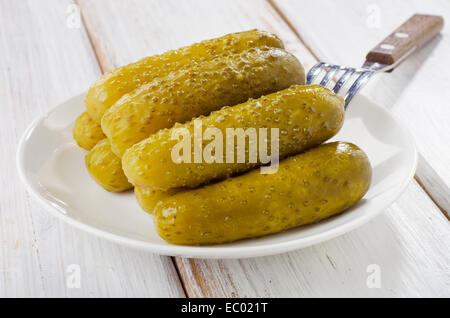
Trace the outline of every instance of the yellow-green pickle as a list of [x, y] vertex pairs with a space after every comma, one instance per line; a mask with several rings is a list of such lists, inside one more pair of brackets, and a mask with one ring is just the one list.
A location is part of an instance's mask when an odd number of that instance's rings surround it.
[[287, 88], [294, 84], [305, 84], [305, 78], [304, 69], [298, 60], [291, 54], [281, 49], [275, 48], [253, 48], [242, 52], [226, 56], [221, 56], [213, 60], [205, 62], [191, 68], [182, 70], [157, 79], [120, 98], [103, 116], [101, 125], [104, 132], [110, 141], [113, 152], [121, 157], [127, 149], [160, 129], [172, 127], [176, 122], [183, 122], [200, 115], [205, 115], [226, 105], [235, 105], [244, 101]]
[[351, 143], [335, 142], [319, 146], [301, 154], [287, 158], [281, 162], [277, 174], [260, 174], [260, 170], [254, 170], [246, 174], [196, 189], [177, 193], [157, 203], [154, 212], [157, 230], [160, 236], [169, 243], [183, 245], [199, 245], [223, 243], [275, 233], [306, 224], [313, 223], [342, 212], [356, 203], [364, 196], [370, 186], [372, 171], [368, 158], [362, 150]]
[[76, 118], [75, 124], [73, 130], [73, 136], [78, 145], [82, 148], [86, 150], [90, 150], [101, 140], [105, 138], [105, 136], [102, 130], [100, 125], [93, 120], [86, 111]]
[[93, 84], [89, 90], [86, 97], [85, 102], [89, 113], [96, 122], [100, 123], [103, 115], [107, 109], [113, 105], [121, 96], [134, 90], [143, 84], [150, 82], [159, 77], [163, 77], [172, 72], [182, 68], [186, 68], [205, 61], [210, 60], [218, 55], [225, 55], [233, 53], [237, 53], [243, 50], [255, 47], [275, 47], [284, 48], [282, 41], [274, 35], [263, 31], [255, 30], [248, 31], [230, 34], [217, 38], [205, 41], [158, 55], [147, 57], [136, 62], [113, 70], [113, 71], [106, 73]]
[[150, 189], [135, 187], [134, 191], [137, 201], [142, 209], [146, 212], [152, 214], [154, 208], [159, 201], [169, 197], [176, 193], [180, 191], [176, 189], [171, 189], [167, 191], [163, 191], [155, 189]]
[[121, 160], [112, 151], [108, 139], [105, 138], [96, 144], [86, 156], [85, 159], [86, 166], [90, 174], [95, 181], [105, 189], [112, 192], [118, 192], [131, 189], [132, 185], [128, 181], [121, 167]]
[[[249, 170], [264, 163], [258, 153], [262, 142], [267, 145], [267, 154], [271, 154], [272, 138], [279, 141], [279, 154], [281, 158], [298, 153], [304, 150], [318, 145], [334, 136], [342, 126], [344, 118], [344, 100], [324, 87], [317, 85], [310, 86], [293, 86], [287, 89], [231, 107], [226, 107], [207, 116], [182, 124], [177, 124], [170, 129], [162, 130], [130, 148], [122, 158], [123, 169], [129, 180], [135, 185], [146, 188], [155, 188], [163, 190], [180, 187], [195, 187], [210, 181], [223, 178]], [[211, 142], [211, 138], [202, 140], [202, 153], [201, 162], [194, 163], [194, 147], [190, 146], [190, 163], [173, 161], [173, 149], [179, 142], [178, 138], [173, 138], [175, 131], [189, 131], [189, 144], [193, 146], [195, 126], [200, 122], [205, 132], [205, 128], [210, 127], [220, 130], [220, 136], [223, 152], [221, 157], [216, 153], [212, 156], [215, 161], [209, 163], [205, 162], [205, 150]], [[253, 128], [253, 148], [248, 140], [239, 145], [237, 137], [235, 143], [227, 142], [227, 136], [230, 128]], [[239, 151], [245, 151], [245, 161], [240, 163], [236, 160]], [[226, 154], [231, 150], [226, 147], [233, 149], [234, 159], [227, 162]], [[271, 136], [270, 128], [278, 128], [278, 136]], [[260, 134], [259, 128], [267, 128], [267, 137]], [[253, 160], [249, 161], [251, 155], [253, 155]]]

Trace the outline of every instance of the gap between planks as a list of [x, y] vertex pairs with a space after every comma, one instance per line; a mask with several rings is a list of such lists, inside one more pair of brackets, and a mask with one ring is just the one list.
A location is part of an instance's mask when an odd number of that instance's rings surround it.
[[[439, 182], [439, 184], [435, 184], [434, 186], [441, 188], [441, 191], [436, 191], [435, 195], [432, 187], [433, 185], [429, 182], [427, 182], [426, 173], [431, 173], [436, 176], [438, 176], [431, 166], [426, 163], [424, 158], [419, 154], [419, 160], [418, 164], [414, 178], [426, 194], [444, 215], [450, 221], [450, 204], [447, 198], [439, 194], [440, 192], [445, 193], [450, 193], [449, 189], [446, 186], [444, 182]], [[317, 61], [321, 61], [320, 60], [311, 47], [304, 39], [300, 33], [289, 20], [282, 10], [278, 6], [273, 0], [266, 0], [273, 8], [280, 17], [292, 31], [296, 36], [299, 40]], [[442, 181], [440, 177], [437, 177], [437, 179]], [[420, 172], [424, 170], [423, 174]]]
[[301, 35], [293, 25], [288, 19], [284, 13], [281, 10], [273, 1], [274, 0], [266, 0], [272, 7], [274, 10], [280, 17], [289, 28], [292, 31], [302, 44], [309, 52], [314, 58], [317, 62], [318, 61], [320, 60], [311, 47], [305, 41]]
[[[450, 216], [449, 211], [450, 203], [449, 199], [445, 194], [450, 192], [447, 186], [422, 156], [419, 152], [418, 161], [417, 172], [414, 177], [418, 184], [430, 198], [433, 202], [447, 218], [450, 221]], [[440, 191], [435, 191], [435, 196], [430, 190], [429, 192], [428, 186], [430, 189], [434, 186], [446, 190]], [[438, 180], [438, 183], [431, 181], [433, 180]], [[440, 195], [440, 193], [444, 193], [445, 195]]]
[[[103, 51], [97, 44], [97, 42], [93, 36], [92, 28], [94, 28], [93, 24], [87, 15], [87, 10], [85, 10], [84, 4], [78, 0], [74, 0], [74, 3], [77, 4], [80, 9], [81, 18], [89, 40], [91, 46], [93, 50], [98, 64], [102, 72], [104, 73], [111, 70], [113, 67], [111, 61], [107, 60], [107, 55], [102, 53]], [[187, 291], [184, 279], [180, 272], [177, 262], [175, 257], [170, 257], [176, 271], [180, 284], [186, 297], [189, 298], [190, 296]]]
[[103, 50], [99, 46], [93, 36], [92, 28], [94, 28], [93, 24], [87, 15], [88, 10], [85, 10], [84, 3], [77, 0], [73, 0], [76, 5], [80, 8], [80, 13], [83, 25], [85, 29], [90, 43], [95, 55], [98, 64], [102, 72], [103, 73], [112, 70], [113, 66], [111, 64], [107, 59], [107, 55], [103, 53]]

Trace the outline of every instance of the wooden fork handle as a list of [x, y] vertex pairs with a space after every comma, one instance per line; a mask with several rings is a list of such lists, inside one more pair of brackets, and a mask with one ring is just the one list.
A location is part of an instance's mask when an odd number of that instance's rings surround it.
[[365, 61], [381, 63], [379, 64], [391, 65], [398, 62], [399, 63], [411, 53], [425, 44], [438, 34], [442, 29], [444, 21], [441, 16], [415, 14], [410, 18], [368, 53]]

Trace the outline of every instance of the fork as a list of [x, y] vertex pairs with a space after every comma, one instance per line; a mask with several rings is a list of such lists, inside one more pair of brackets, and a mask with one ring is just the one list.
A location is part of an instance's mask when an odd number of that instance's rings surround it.
[[[309, 71], [307, 75], [307, 84], [319, 84], [326, 87], [329, 86], [335, 81], [332, 91], [338, 94], [342, 88], [350, 86], [343, 95], [345, 100], [345, 109], [356, 94], [369, 80], [373, 74], [383, 72], [390, 72], [415, 51], [427, 43], [433, 38], [440, 33], [443, 26], [443, 18], [440, 16], [415, 14], [394, 31], [367, 54], [366, 59], [361, 68], [346, 67], [338, 65], [321, 62], [313, 66]], [[340, 74], [339, 78], [336, 77]]]

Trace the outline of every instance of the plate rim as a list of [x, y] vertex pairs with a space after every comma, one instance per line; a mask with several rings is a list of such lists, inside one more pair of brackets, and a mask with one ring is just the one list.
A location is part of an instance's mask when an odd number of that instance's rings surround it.
[[361, 93], [358, 97], [365, 99], [379, 110], [392, 119], [409, 141], [413, 155], [412, 164], [408, 175], [392, 194], [392, 199], [383, 204], [376, 212], [365, 214], [360, 217], [337, 226], [324, 232], [318, 233], [306, 238], [301, 238], [280, 242], [248, 247], [206, 246], [160, 245], [156, 243], [121, 236], [82, 222], [61, 212], [55, 207], [36, 189], [31, 180], [28, 179], [24, 167], [24, 154], [26, 146], [26, 141], [41, 122], [62, 105], [70, 101], [84, 96], [86, 92], [73, 96], [61, 102], [33, 120], [27, 127], [20, 138], [16, 152], [16, 165], [20, 179], [25, 186], [27, 192], [44, 208], [57, 218], [79, 229], [98, 237], [126, 246], [160, 255], [190, 258], [219, 259], [241, 259], [274, 255], [300, 249], [329, 240], [349, 232], [366, 223], [383, 212], [399, 198], [414, 177], [418, 162], [418, 154], [416, 144], [412, 134], [396, 117], [393, 113], [373, 101]]

